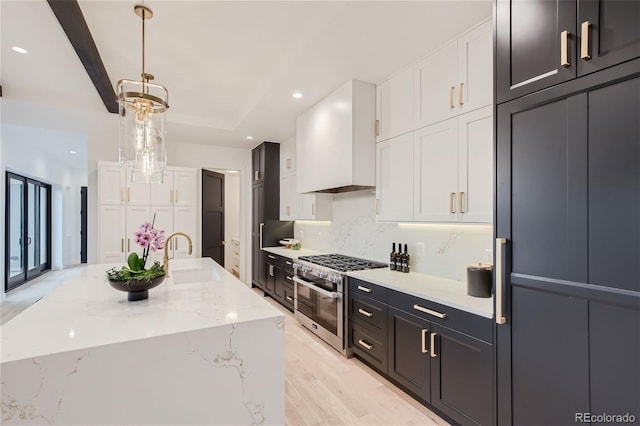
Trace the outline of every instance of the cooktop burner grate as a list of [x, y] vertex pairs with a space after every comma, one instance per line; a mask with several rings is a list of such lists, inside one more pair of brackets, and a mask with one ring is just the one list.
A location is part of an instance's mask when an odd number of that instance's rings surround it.
[[368, 269], [383, 268], [387, 267], [388, 265], [384, 263], [376, 262], [339, 254], [329, 254], [325, 255], [303, 256], [299, 257], [300, 260], [315, 264], [338, 271], [343, 272]]

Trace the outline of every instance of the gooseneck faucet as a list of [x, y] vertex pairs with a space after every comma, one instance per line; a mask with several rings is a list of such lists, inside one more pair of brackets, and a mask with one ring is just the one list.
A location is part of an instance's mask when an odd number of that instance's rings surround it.
[[190, 237], [186, 234], [182, 232], [174, 232], [167, 237], [165, 241], [166, 241], [164, 251], [163, 266], [165, 270], [165, 276], [169, 278], [169, 261], [168, 252], [169, 242], [172, 238], [180, 235], [185, 237], [188, 241], [189, 245], [188, 250], [188, 254], [192, 254], [192, 241]]

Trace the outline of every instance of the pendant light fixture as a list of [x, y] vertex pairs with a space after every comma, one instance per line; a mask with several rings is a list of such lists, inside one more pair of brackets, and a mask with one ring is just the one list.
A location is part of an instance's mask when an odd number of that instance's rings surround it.
[[155, 77], [145, 71], [145, 20], [153, 18], [153, 12], [148, 7], [137, 4], [134, 8], [136, 15], [142, 18], [142, 72], [140, 81], [124, 79], [118, 80], [117, 87], [120, 121], [119, 156], [120, 164], [130, 169], [131, 181], [142, 183], [162, 183], [164, 170], [166, 166], [166, 143], [164, 127], [165, 114], [168, 108], [168, 90], [163, 86], [149, 82]]

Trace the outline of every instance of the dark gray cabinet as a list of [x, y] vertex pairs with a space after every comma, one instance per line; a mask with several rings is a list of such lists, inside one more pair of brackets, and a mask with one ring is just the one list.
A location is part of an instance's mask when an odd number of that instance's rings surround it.
[[[496, 300], [504, 310], [506, 322], [496, 326], [498, 423], [520, 425], [562, 425], [576, 423], [576, 413], [629, 413], [640, 419], [640, 376], [638, 365], [640, 338], [640, 182], [640, 59], [634, 59], [497, 106], [496, 189], [496, 237], [507, 238], [502, 253], [503, 270], [496, 272], [502, 280], [502, 300]], [[604, 1], [599, 10], [608, 10]]]
[[264, 142], [252, 150], [252, 167], [253, 171], [252, 198], [252, 284], [266, 291], [267, 273], [265, 258], [261, 248], [279, 245], [279, 239], [293, 237], [293, 222], [287, 222], [279, 221], [279, 144], [270, 142]]
[[294, 274], [293, 267], [293, 262], [291, 259], [268, 252], [263, 254], [266, 275], [264, 292], [293, 312], [294, 304], [293, 278]]
[[542, 0], [538, 1], [496, 0], [496, 77], [497, 103], [507, 101], [635, 58], [640, 57], [640, 2], [625, 0]]
[[435, 409], [443, 415], [461, 424], [490, 424], [494, 423], [493, 360], [492, 329], [491, 320], [416, 297], [359, 280], [349, 278], [349, 312], [350, 348], [357, 356], [424, 403]]

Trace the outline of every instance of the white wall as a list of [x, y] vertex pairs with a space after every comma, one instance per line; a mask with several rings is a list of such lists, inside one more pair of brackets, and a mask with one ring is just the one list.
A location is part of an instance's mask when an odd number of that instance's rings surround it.
[[47, 140], [48, 130], [4, 125], [2, 129], [3, 163], [2, 167], [3, 181], [5, 171], [10, 171], [23, 176], [33, 178], [52, 185], [52, 269], [59, 269], [66, 266], [80, 263], [80, 187], [87, 184], [86, 175], [86, 170], [74, 169], [39, 149], [39, 143]]
[[225, 269], [231, 271], [233, 267], [232, 259], [233, 255], [233, 248], [232, 239], [239, 238], [240, 232], [240, 178], [239, 173], [231, 173], [225, 170], [225, 239], [226, 243], [225, 248]]
[[411, 260], [412, 271], [463, 281], [466, 281], [466, 267], [470, 264], [490, 259], [492, 247], [492, 225], [469, 225], [376, 223], [374, 208], [375, 198], [372, 189], [350, 193], [336, 194], [333, 201], [333, 212], [332, 221], [328, 222], [296, 221], [295, 226], [295, 238], [300, 239], [303, 247], [329, 253], [335, 252], [384, 262], [388, 262], [393, 242], [407, 244]]

